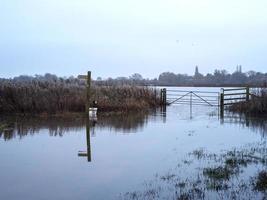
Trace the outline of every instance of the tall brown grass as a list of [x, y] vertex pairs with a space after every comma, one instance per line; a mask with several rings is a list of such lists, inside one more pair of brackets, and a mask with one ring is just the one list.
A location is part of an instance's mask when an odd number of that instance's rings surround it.
[[128, 111], [143, 110], [143, 109], [155, 107], [160, 105], [160, 102], [159, 93], [157, 90], [146, 87], [123, 86], [117, 87], [119, 86], [114, 86], [112, 87], [94, 87], [92, 90], [92, 95], [91, 95], [93, 99], [98, 101], [98, 103], [100, 111]]
[[[86, 86], [84, 81], [72, 78], [65, 79], [50, 75], [45, 76], [20, 78], [19, 80], [15, 79], [0, 79], [0, 113], [46, 113], [69, 112], [85, 112], [86, 94]], [[157, 106], [160, 104], [159, 97], [159, 92], [153, 89], [147, 87], [127, 86], [118, 86], [108, 87], [92, 86], [90, 101], [97, 100], [98, 102], [99, 111], [126, 111], [148, 109], [148, 108]]]

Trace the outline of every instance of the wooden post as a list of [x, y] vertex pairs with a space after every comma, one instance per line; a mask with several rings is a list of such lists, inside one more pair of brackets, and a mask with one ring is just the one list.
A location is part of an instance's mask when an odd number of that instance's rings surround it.
[[222, 118], [224, 115], [224, 91], [222, 88], [222, 93], [220, 95], [220, 114]]
[[220, 106], [223, 110], [224, 106], [224, 94], [222, 92], [220, 95]]
[[190, 92], [190, 119], [192, 119], [192, 92]]
[[218, 107], [220, 107], [220, 103], [221, 99], [220, 101], [221, 97], [220, 93], [218, 93]]
[[155, 104], [157, 101], [158, 97], [157, 94], [158, 96], [157, 90], [158, 89], [154, 88], [154, 92]]
[[248, 102], [249, 101], [250, 91], [249, 87], [246, 87], [246, 101]]
[[86, 114], [88, 114], [90, 105], [90, 101], [91, 91], [90, 93], [91, 89], [91, 71], [88, 71], [87, 78], [86, 94]]
[[161, 105], [163, 105], [163, 89], [161, 89], [160, 92], [160, 97]]
[[163, 103], [165, 107], [167, 103], [166, 91], [166, 88], [164, 88], [163, 91]]

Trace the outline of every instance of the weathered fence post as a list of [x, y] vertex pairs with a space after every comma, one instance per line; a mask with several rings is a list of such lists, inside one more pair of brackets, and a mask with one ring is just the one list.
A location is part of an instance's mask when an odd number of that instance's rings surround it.
[[160, 104], [163, 105], [163, 89], [160, 89]]
[[166, 107], [167, 103], [167, 92], [165, 87], [163, 91], [164, 91], [164, 104]]
[[224, 109], [224, 94], [222, 92], [220, 95], [220, 105], [221, 109]]
[[192, 96], [193, 92], [191, 90], [190, 95], [190, 119], [192, 119]]
[[88, 71], [87, 78], [86, 94], [86, 112], [88, 115], [90, 104], [91, 89], [91, 71]]
[[166, 93], [166, 88], [164, 88], [163, 91], [163, 104], [165, 107], [167, 103], [167, 99], [166, 95], [167, 91]]
[[246, 87], [246, 99], [247, 103], [249, 100], [250, 92], [250, 88], [248, 87]]
[[220, 95], [220, 113], [222, 117], [224, 114], [224, 89], [222, 89], [222, 93]]
[[160, 95], [161, 105], [162, 105], [166, 106], [167, 102], [166, 92], [166, 88], [164, 88], [160, 90]]
[[155, 102], [157, 102], [158, 96], [157, 89], [154, 88], [154, 94]]

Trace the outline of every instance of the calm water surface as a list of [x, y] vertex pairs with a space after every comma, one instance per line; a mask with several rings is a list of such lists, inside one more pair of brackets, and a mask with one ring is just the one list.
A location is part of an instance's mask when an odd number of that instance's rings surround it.
[[[166, 112], [159, 109], [147, 114], [138, 113], [129, 115], [98, 116], [97, 121], [89, 122], [82, 117], [50, 118], [40, 119], [36, 117], [14, 118], [1, 115], [1, 124], [8, 124], [0, 133], [0, 199], [7, 200], [19, 199], [24, 200], [55, 199], [60, 200], [77, 199], [86, 200], [123, 199], [126, 192], [140, 191], [144, 190], [144, 183], [153, 179], [157, 176], [175, 170], [179, 176], [186, 179], [195, 175], [193, 171], [205, 164], [201, 163], [185, 165], [186, 161], [194, 159], [188, 154], [198, 149], [218, 154], [224, 151], [241, 148], [250, 144], [264, 142], [267, 128], [264, 119], [248, 119], [235, 115], [230, 115], [226, 113], [226, 117], [222, 120], [218, 115], [217, 107], [194, 106], [191, 114], [188, 105], [168, 106]], [[248, 178], [258, 171], [260, 167], [247, 170], [243, 176]], [[90, 137], [86, 134], [90, 128]], [[177, 166], [182, 166], [178, 170]]]

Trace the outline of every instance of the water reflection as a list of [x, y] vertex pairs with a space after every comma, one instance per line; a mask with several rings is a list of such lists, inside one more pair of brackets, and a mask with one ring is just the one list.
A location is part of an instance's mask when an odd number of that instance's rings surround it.
[[154, 110], [150, 112], [142, 112], [126, 114], [120, 114], [98, 115], [97, 120], [91, 120], [88, 122], [87, 116], [81, 115], [72, 115], [56, 117], [49, 116], [45, 117], [29, 116], [0, 116], [0, 137], [7, 141], [16, 138], [22, 139], [24, 137], [28, 135], [32, 135], [37, 134], [43, 129], [49, 129], [49, 136], [57, 136], [61, 137], [65, 134], [70, 132], [75, 133], [80, 131], [85, 128], [87, 129], [90, 128], [90, 132], [91, 136], [96, 136], [96, 130], [103, 129], [107, 129], [122, 133], [135, 133], [140, 131], [146, 126], [148, 122], [160, 120], [161, 121], [166, 121], [166, 108], [163, 115], [160, 110]]
[[[91, 135], [96, 137], [96, 133], [95, 128], [100, 128], [98, 129], [109, 127], [110, 129], [114, 129], [116, 131], [122, 131], [123, 133], [136, 132], [140, 131], [147, 123], [153, 119], [155, 120], [159, 117], [161, 120], [162, 118], [163, 123], [166, 123], [166, 106], [164, 106], [160, 108], [159, 112], [155, 110], [149, 113], [143, 114], [145, 113], [134, 113], [121, 115], [109, 116], [103, 116], [103, 115], [99, 117], [91, 117], [89, 116], [86, 120], [86, 137], [87, 151], [79, 151], [78, 154], [79, 157], [87, 157], [87, 161], [91, 163]], [[159, 113], [159, 115], [156, 114]]]
[[[136, 185], [144, 180], [148, 180], [156, 174], [155, 180], [159, 182], [159, 186], [163, 188], [171, 187], [177, 184], [186, 190], [191, 189], [190, 185], [198, 176], [199, 172], [202, 177], [202, 183], [196, 187], [205, 187], [207, 178], [203, 174], [203, 168], [212, 167], [213, 161], [209, 160], [213, 154], [225, 149], [233, 150], [240, 145], [244, 145], [249, 141], [257, 142], [260, 138], [258, 134], [254, 134], [247, 130], [247, 126], [256, 132], [260, 130], [265, 134], [267, 130], [265, 119], [246, 118], [237, 115], [232, 116], [225, 112], [225, 119], [220, 119], [216, 109], [208, 109], [201, 107], [193, 107], [192, 113], [193, 119], [189, 119], [190, 107], [171, 106], [147, 113], [141, 113], [114, 115], [99, 115], [97, 120], [89, 121], [87, 117], [77, 116], [47, 118], [27, 117], [0, 117], [1, 167], [2, 186], [10, 185], [10, 194], [3, 186], [1, 191], [0, 199], [9, 199], [13, 195], [17, 198], [26, 199], [33, 194], [37, 196], [41, 195], [50, 195], [45, 199], [60, 199], [59, 192], [66, 194], [65, 199], [118, 199], [116, 194], [129, 191], [139, 191]], [[188, 155], [189, 151], [200, 157], [207, 153], [207, 160], [198, 161]], [[20, 142], [16, 141], [20, 138], [39, 133], [45, 136], [32, 139], [26, 138]], [[245, 126], [244, 130], [237, 130], [235, 126]], [[142, 134], [131, 134], [143, 129]], [[25, 180], [27, 180], [28, 187], [24, 190]], [[12, 139], [15, 142], [4, 142]], [[24, 191], [16, 191], [21, 187]], [[109, 188], [104, 194], [103, 189]], [[64, 138], [54, 138], [48, 135]], [[61, 186], [56, 189], [53, 185]], [[130, 133], [132, 136], [123, 136]], [[219, 120], [223, 120], [220, 126]], [[73, 181], [79, 183], [73, 185]], [[168, 194], [174, 194], [167, 190]], [[177, 179], [177, 182], [170, 182]], [[226, 160], [222, 160], [223, 165]], [[170, 185], [165, 183], [175, 183]]]
[[[108, 128], [115, 131], [115, 132], [130, 133], [135, 133], [140, 131], [147, 125], [149, 117], [152, 115], [152, 112], [148, 114], [149, 113], [145, 113], [139, 112], [141, 113], [121, 114], [107, 115], [109, 116], [103, 115], [99, 115], [98, 117], [97, 124], [95, 124], [95, 128], [100, 129], [104, 128]], [[95, 133], [93, 130], [92, 134], [94, 137]]]
[[[167, 116], [167, 112], [166, 107], [161, 107], [160, 109], [145, 113], [140, 112], [138, 113], [125, 114], [103, 115], [99, 115], [97, 120], [91, 120], [90, 123], [85, 115], [75, 115], [60, 117], [44, 117], [0, 116], [0, 137], [7, 141], [16, 138], [22, 139], [24, 136], [38, 134], [41, 129], [49, 129], [49, 136], [57, 136], [62, 137], [66, 133], [72, 132], [73, 133], [86, 129], [86, 135], [88, 131], [90, 136], [96, 136], [97, 130], [108, 129], [116, 133], [121, 133], [126, 134], [139, 132], [146, 126], [149, 121], [160, 121], [166, 124]], [[260, 132], [264, 137], [267, 132], [267, 119], [263, 118], [258, 118], [226, 112], [224, 115], [220, 115], [220, 121], [222, 125], [227, 124], [235, 124], [244, 127], [248, 127], [255, 132]], [[217, 114], [212, 115], [208, 114], [214, 119], [218, 119]], [[191, 115], [189, 119], [193, 119]], [[87, 140], [90, 140], [89, 136]]]
[[86, 122], [86, 137], [87, 149], [86, 153], [85, 151], [79, 151], [78, 154], [79, 157], [87, 157], [87, 161], [90, 162], [91, 162], [91, 147], [90, 136], [91, 138], [90, 133], [90, 122], [92, 122], [92, 126], [96, 126], [95, 125], [97, 121], [97, 119], [91, 119], [93, 120], [87, 119]]
[[51, 117], [53, 116], [46, 117], [26, 116], [0, 116], [0, 138], [3, 138], [5, 140], [9, 140], [17, 137], [20, 139], [28, 135], [32, 135], [37, 134], [43, 129], [49, 129], [49, 136], [58, 136], [62, 137], [65, 133], [70, 132], [76, 132], [81, 130], [85, 124], [86, 120], [83, 116], [79, 116], [75, 115], [76, 116]]
[[166, 123], [166, 121], [167, 109], [166, 105], [164, 105], [160, 108], [160, 112], [164, 123]]
[[243, 127], [245, 127], [249, 128], [254, 132], [260, 133], [262, 137], [265, 137], [267, 133], [267, 120], [266, 118], [262, 118], [249, 116], [237, 114], [235, 113], [227, 112], [222, 116], [220, 117], [220, 121], [222, 125], [227, 124], [234, 124]]

